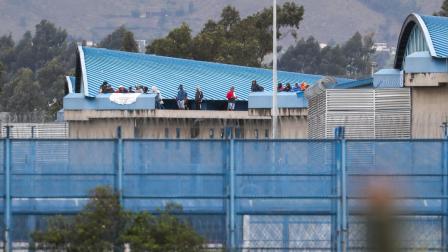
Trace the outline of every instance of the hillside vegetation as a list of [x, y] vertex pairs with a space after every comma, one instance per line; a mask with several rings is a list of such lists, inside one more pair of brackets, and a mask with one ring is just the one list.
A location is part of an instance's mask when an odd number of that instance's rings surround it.
[[[0, 34], [12, 33], [14, 38], [20, 38], [26, 30], [33, 30], [35, 25], [43, 19], [47, 19], [57, 25], [66, 28], [68, 33], [78, 38], [98, 41], [121, 25], [124, 25], [135, 33], [137, 39], [147, 39], [151, 40], [165, 35], [173, 28], [178, 26], [183, 22], [188, 23], [194, 32], [198, 31], [208, 19], [217, 19], [223, 7], [229, 4], [233, 5], [241, 12], [242, 16], [251, 14], [271, 4], [272, 0], [123, 0], [31, 0], [0, 0]], [[299, 35], [304, 38], [312, 35], [318, 40], [324, 42], [340, 42], [345, 41], [356, 31], [366, 34], [372, 32], [376, 34], [375, 41], [386, 41], [395, 44], [403, 19], [411, 12], [431, 14], [440, 8], [442, 0], [297, 0], [293, 1], [305, 7], [304, 21], [301, 25]], [[279, 5], [285, 1], [279, 0]]]

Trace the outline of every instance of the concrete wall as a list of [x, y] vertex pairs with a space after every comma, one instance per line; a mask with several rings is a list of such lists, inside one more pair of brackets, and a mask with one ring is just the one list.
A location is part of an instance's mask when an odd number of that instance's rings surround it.
[[[271, 126], [272, 122], [268, 112], [257, 116], [249, 116], [248, 112], [206, 111], [173, 111], [165, 110], [148, 112], [140, 111], [139, 113], [123, 114], [119, 111], [112, 112], [108, 111], [99, 112], [97, 111], [65, 111], [67, 119], [69, 117], [70, 135], [71, 138], [112, 138], [116, 137], [116, 128], [122, 126], [122, 133], [124, 138], [175, 139], [188, 139], [192, 138], [203, 139], [220, 139], [231, 133], [225, 128], [232, 128], [232, 133], [236, 138], [253, 139], [271, 137]], [[294, 139], [307, 137], [307, 120], [303, 112], [290, 112], [286, 113], [293, 116], [284, 116], [279, 118], [279, 125], [282, 138]]]
[[441, 127], [442, 123], [448, 120], [448, 85], [444, 85], [440, 87], [412, 87], [412, 138], [440, 138], [443, 136]]

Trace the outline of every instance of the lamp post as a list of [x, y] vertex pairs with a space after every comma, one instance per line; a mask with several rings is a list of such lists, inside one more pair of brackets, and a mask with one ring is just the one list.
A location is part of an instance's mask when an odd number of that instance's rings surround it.
[[277, 46], [277, 0], [273, 0], [273, 67], [272, 76], [273, 84], [272, 82], [273, 88], [272, 105], [272, 109], [271, 113], [272, 117], [272, 139], [276, 139], [277, 137], [278, 116], [277, 101]]

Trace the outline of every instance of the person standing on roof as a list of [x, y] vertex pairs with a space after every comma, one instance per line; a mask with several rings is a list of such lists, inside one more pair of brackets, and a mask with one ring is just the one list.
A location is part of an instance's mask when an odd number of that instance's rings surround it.
[[295, 84], [292, 90], [293, 92], [297, 92], [301, 91], [301, 90], [298, 83], [295, 83]]
[[284, 88], [282, 83], [278, 83], [277, 88], [277, 92], [283, 92], [284, 90]]
[[251, 87], [251, 92], [262, 92], [264, 91], [264, 87], [260, 86], [255, 79], [254, 81], [253, 79]]
[[184, 89], [183, 85], [181, 83], [178, 88], [178, 93], [176, 97], [177, 104], [179, 109], [181, 110], [185, 110], [185, 106], [188, 98], [188, 94], [187, 93]]
[[195, 96], [195, 109], [197, 110], [201, 110], [201, 107], [204, 96], [202, 90], [201, 91], [200, 86], [197, 86]]
[[235, 105], [237, 97], [236, 95], [234, 86], [232, 86], [228, 92], [226, 96], [226, 97], [228, 101], [228, 111], [234, 111], [235, 109]]
[[310, 85], [305, 82], [302, 82], [300, 86], [301, 91], [306, 91], [306, 88], [307, 90], [309, 86]]
[[155, 100], [155, 105], [156, 109], [164, 109], [164, 104], [162, 96], [160, 91], [156, 86], [152, 86], [151, 90], [153, 94], [155, 94], [156, 95]]
[[104, 81], [100, 87], [99, 93], [106, 93], [106, 91], [108, 83], [107, 81]]

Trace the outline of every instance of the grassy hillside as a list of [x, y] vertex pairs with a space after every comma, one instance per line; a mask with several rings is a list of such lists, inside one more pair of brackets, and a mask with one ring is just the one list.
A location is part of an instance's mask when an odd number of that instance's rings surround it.
[[[165, 35], [168, 31], [184, 21], [190, 24], [194, 31], [198, 31], [207, 19], [218, 19], [221, 9], [228, 4], [234, 5], [240, 10], [242, 15], [247, 15], [270, 5], [272, 0], [75, 0], [0, 0], [0, 34], [12, 33], [15, 38], [19, 37], [42, 19], [47, 19], [67, 29], [69, 33], [76, 37], [91, 40], [99, 40], [120, 25], [125, 25], [136, 33], [136, 39], [151, 39]], [[363, 33], [375, 32], [377, 41], [387, 41], [395, 43], [403, 20], [411, 11], [430, 14], [439, 9], [442, 0], [298, 0], [294, 1], [305, 6], [305, 20], [302, 25], [300, 35], [305, 36], [313, 35], [321, 41], [326, 42], [332, 41], [339, 42], [344, 41], [357, 30]]]

